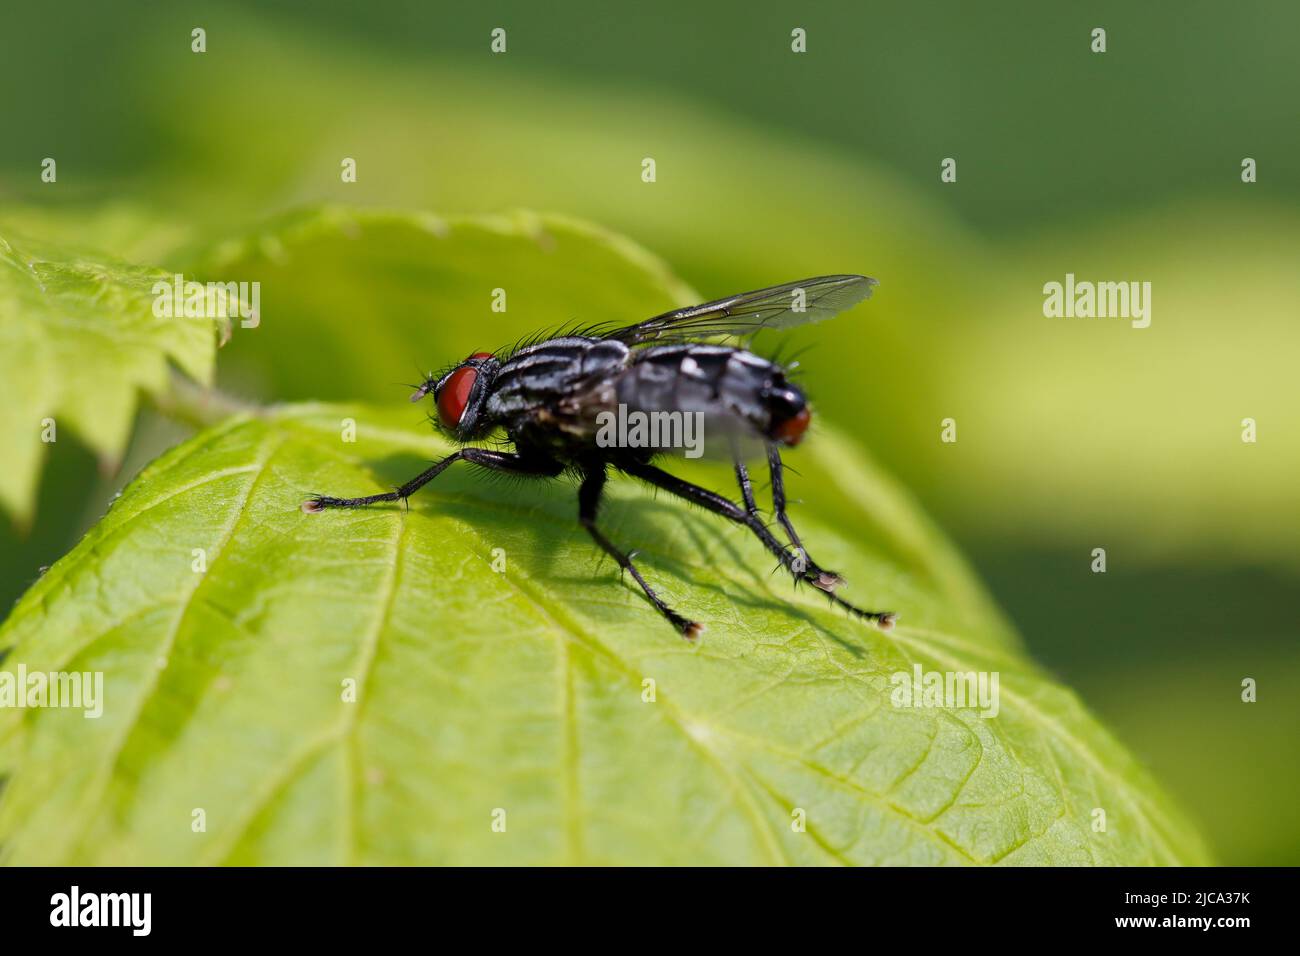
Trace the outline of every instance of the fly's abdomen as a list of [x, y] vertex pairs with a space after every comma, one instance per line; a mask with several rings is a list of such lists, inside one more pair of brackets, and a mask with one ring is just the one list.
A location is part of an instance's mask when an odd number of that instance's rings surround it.
[[744, 350], [716, 345], [674, 345], [653, 347], [634, 353], [632, 363], [616, 382], [616, 400], [631, 409], [647, 412], [702, 413], [709, 439], [759, 437], [788, 444], [798, 443], [810, 417], [803, 391], [788, 382], [781, 367]]

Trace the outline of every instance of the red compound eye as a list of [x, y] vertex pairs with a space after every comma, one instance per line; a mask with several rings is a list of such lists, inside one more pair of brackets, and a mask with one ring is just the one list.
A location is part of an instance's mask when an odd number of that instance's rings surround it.
[[811, 419], [811, 414], [808, 408], [804, 407], [793, 417], [779, 423], [774, 432], [773, 437], [790, 446], [795, 446], [801, 441]]
[[[478, 375], [477, 370], [470, 367], [461, 367], [452, 373], [437, 395], [437, 407], [439, 418], [445, 429], [454, 430], [459, 425]], [[485, 359], [491, 357], [490, 353], [474, 353], [470, 359]]]

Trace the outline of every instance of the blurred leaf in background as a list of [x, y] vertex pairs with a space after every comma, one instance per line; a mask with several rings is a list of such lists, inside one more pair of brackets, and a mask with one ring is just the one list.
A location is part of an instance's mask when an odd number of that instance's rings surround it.
[[96, 452], [108, 471], [114, 470], [130, 435], [140, 391], [158, 393], [167, 389], [169, 362], [204, 384], [212, 381], [219, 324], [228, 330], [230, 315], [224, 307], [217, 317], [186, 317], [183, 300], [174, 295], [177, 314], [157, 315], [155, 287], [176, 288], [175, 277], [159, 269], [137, 266], [96, 253], [82, 254], [5, 231], [0, 234], [0, 379], [6, 383], [6, 400], [0, 403], [0, 445], [6, 466], [0, 470], [0, 508], [21, 525], [30, 520], [44, 448], [57, 441], [60, 427]]

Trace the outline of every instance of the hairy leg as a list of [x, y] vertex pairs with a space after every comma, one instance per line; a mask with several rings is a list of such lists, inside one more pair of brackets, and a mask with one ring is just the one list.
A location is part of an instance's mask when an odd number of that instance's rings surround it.
[[[799, 556], [793, 554], [774, 537], [763, 522], [754, 514], [738, 506], [725, 497], [672, 475], [655, 466], [647, 464], [628, 463], [618, 466], [625, 472], [750, 529], [796, 580], [815, 584], [823, 572], [810, 566], [800, 568]], [[859, 608], [840, 598], [830, 590], [822, 588], [832, 602], [860, 617], [877, 622], [883, 627], [893, 626], [895, 615], [891, 612], [868, 611]]]
[[554, 477], [563, 470], [563, 465], [550, 459], [476, 448], [463, 448], [439, 461], [423, 472], [391, 492], [356, 498], [344, 498], [316, 495], [310, 497], [302, 504], [302, 510], [311, 513], [319, 512], [329, 508], [357, 508], [383, 502], [404, 501], [456, 461], [461, 460], [487, 468], [515, 474]]
[[824, 591], [832, 592], [844, 583], [844, 579], [837, 573], [820, 568], [803, 547], [801, 540], [786, 512], [786, 501], [783, 477], [784, 469], [779, 450], [775, 444], [769, 444], [767, 449], [774, 513], [776, 519], [785, 531], [791, 543], [798, 551], [802, 557], [808, 570], [817, 575], [817, 580], [810, 582]]
[[[803, 580], [822, 590], [830, 592], [843, 583], [842, 577], [819, 567], [808, 555], [785, 513], [785, 500], [779, 458], [772, 474], [774, 512], [779, 522], [785, 530], [795, 553], [789, 569]], [[747, 468], [743, 461], [735, 460], [735, 469], [746, 511], [752, 520], [761, 521]], [[773, 447], [770, 453], [776, 453]]]
[[695, 639], [703, 629], [702, 625], [684, 618], [665, 603], [647, 583], [628, 555], [615, 546], [598, 528], [596, 522], [601, 497], [607, 478], [603, 465], [597, 470], [587, 470], [579, 490], [579, 521], [597, 544], [619, 564], [620, 568], [631, 574], [654, 607], [687, 639]]

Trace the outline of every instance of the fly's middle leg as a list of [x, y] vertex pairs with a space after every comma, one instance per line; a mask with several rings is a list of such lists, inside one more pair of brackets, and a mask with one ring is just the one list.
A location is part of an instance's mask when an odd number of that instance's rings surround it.
[[607, 478], [603, 465], [585, 472], [579, 491], [579, 521], [597, 544], [618, 563], [621, 569], [631, 574], [650, 602], [673, 626], [685, 639], [694, 640], [703, 630], [703, 625], [689, 620], [676, 612], [663, 601], [650, 586], [632, 561], [630, 556], [619, 549], [597, 527], [596, 521], [600, 500]]
[[808, 580], [815, 586], [829, 593], [834, 591], [845, 582], [842, 576], [837, 573], [820, 568], [808, 554], [786, 512], [786, 501], [783, 477], [784, 467], [776, 444], [770, 444], [766, 447], [769, 466], [774, 515], [786, 533], [792, 545], [800, 555], [809, 573]]

